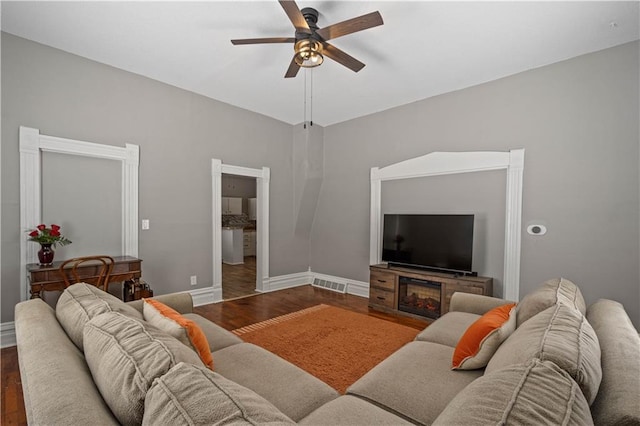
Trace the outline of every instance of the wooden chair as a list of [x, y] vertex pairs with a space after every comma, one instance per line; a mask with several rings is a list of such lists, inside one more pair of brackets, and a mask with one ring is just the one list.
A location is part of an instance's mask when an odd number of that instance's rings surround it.
[[[104, 255], [97, 255], [95, 256], [88, 256], [75, 258], [64, 261], [59, 268], [59, 272], [63, 279], [65, 288], [75, 283], [83, 282], [94, 285], [108, 293], [109, 279], [113, 269], [114, 261], [112, 257]], [[77, 271], [81, 265], [81, 271]]]

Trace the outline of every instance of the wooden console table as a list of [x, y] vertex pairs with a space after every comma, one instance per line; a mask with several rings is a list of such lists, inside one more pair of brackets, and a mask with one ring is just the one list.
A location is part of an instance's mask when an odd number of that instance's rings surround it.
[[[457, 276], [450, 274], [424, 271], [410, 268], [390, 267], [386, 264], [370, 265], [370, 286], [369, 307], [373, 309], [425, 319], [434, 319], [448, 312], [451, 298], [454, 292], [465, 292], [488, 296], [492, 296], [493, 284], [493, 278], [470, 276]], [[435, 301], [435, 307], [433, 312], [428, 312], [424, 310], [420, 313], [401, 306], [402, 299], [407, 299], [408, 295], [402, 293], [403, 285], [406, 294], [406, 286], [419, 286], [423, 284], [427, 286], [416, 292], [424, 294], [422, 303], [426, 304], [428, 299]]]
[[[58, 261], [49, 266], [41, 266], [36, 263], [26, 264], [27, 275], [30, 287], [31, 298], [39, 298], [42, 291], [47, 291], [64, 290], [64, 282], [62, 276], [60, 275], [59, 268], [63, 261]], [[142, 260], [131, 256], [114, 256], [114, 265], [108, 282], [121, 282], [132, 281], [137, 282], [140, 278], [142, 274], [141, 269], [141, 264]], [[80, 278], [95, 276], [98, 274], [98, 268], [102, 265], [94, 264], [81, 265], [77, 268]]]

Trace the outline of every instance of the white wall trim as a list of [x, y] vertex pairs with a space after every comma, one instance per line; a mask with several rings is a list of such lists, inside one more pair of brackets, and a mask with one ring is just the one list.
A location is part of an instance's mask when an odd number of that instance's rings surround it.
[[4, 348], [14, 346], [17, 344], [16, 340], [15, 327], [15, 323], [13, 322], [0, 323], [0, 348]]
[[519, 301], [519, 290], [521, 243], [522, 194], [525, 149], [516, 149], [508, 152], [435, 152], [381, 168], [373, 167], [371, 171], [370, 250], [370, 264], [377, 264], [381, 262], [382, 233], [381, 192], [381, 181], [494, 170], [507, 169], [505, 232], [504, 274], [503, 279], [504, 291], [503, 298]]
[[313, 281], [313, 275], [309, 272], [303, 272], [299, 273], [296, 273], [273, 277], [268, 280], [263, 287], [262, 292], [269, 292], [291, 288], [311, 284]]
[[269, 201], [270, 169], [266, 167], [256, 169], [225, 164], [219, 159], [212, 159], [212, 225], [213, 267], [212, 266], [213, 280], [212, 286], [216, 302], [222, 301], [222, 245], [221, 241], [222, 213], [221, 205], [222, 197], [222, 174], [228, 174], [252, 177], [256, 178], [257, 188], [257, 201], [256, 264], [256, 292], [270, 291], [264, 288], [269, 286]]
[[[42, 152], [50, 152], [120, 161], [122, 165], [122, 254], [138, 257], [138, 191], [139, 149], [137, 145], [127, 144], [123, 147], [88, 142], [43, 135], [37, 129], [21, 126], [19, 135], [20, 145], [20, 221], [21, 231], [26, 231], [34, 228], [41, 223], [41, 176]], [[26, 300], [29, 296], [26, 269], [26, 264], [36, 262], [37, 244], [29, 244], [26, 237], [21, 239], [21, 261], [20, 284], [21, 300]]]
[[191, 294], [193, 301], [193, 307], [200, 306], [215, 303], [222, 302], [221, 292], [217, 294], [216, 290], [211, 287], [206, 287], [204, 288], [196, 289], [187, 291]]
[[338, 283], [345, 284], [347, 289], [347, 293], [353, 295], [369, 298], [369, 283], [320, 273], [316, 273], [311, 271], [306, 272], [296, 273], [273, 277], [269, 281], [263, 292], [269, 292], [307, 285], [311, 285], [315, 279], [319, 279]]

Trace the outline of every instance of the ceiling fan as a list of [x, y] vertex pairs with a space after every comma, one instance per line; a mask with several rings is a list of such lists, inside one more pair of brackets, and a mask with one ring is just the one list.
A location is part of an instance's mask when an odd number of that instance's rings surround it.
[[323, 61], [325, 56], [356, 72], [361, 70], [366, 65], [328, 42], [329, 40], [384, 24], [381, 15], [377, 11], [322, 28], [316, 25], [318, 18], [318, 11], [309, 7], [300, 10], [294, 0], [279, 0], [280, 4], [295, 28], [295, 37], [283, 37], [240, 39], [231, 40], [232, 44], [238, 45], [274, 43], [294, 43], [294, 56], [285, 74], [285, 78], [291, 78], [296, 76], [300, 67], [310, 68], [320, 65]]

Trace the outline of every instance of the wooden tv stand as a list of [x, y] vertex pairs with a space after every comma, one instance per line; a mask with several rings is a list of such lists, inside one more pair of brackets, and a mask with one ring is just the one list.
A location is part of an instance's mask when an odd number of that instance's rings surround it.
[[370, 265], [370, 286], [369, 307], [375, 309], [387, 312], [405, 315], [421, 319], [435, 319], [449, 311], [449, 307], [452, 294], [457, 291], [482, 295], [492, 296], [493, 284], [493, 278], [473, 276], [459, 276], [452, 274], [425, 271], [411, 268], [397, 267], [390, 267], [386, 264]]

